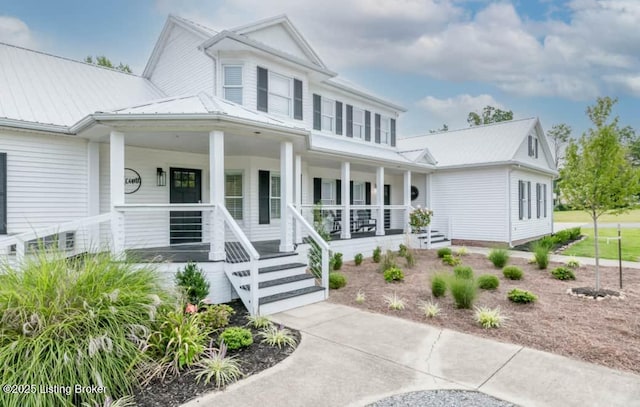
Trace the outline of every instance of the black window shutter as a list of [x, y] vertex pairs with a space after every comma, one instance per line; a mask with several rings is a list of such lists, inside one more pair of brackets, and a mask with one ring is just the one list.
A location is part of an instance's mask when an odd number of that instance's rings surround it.
[[528, 217], [530, 220], [532, 216], [531, 207], [531, 182], [529, 181], [527, 181], [527, 197], [528, 213]]
[[7, 153], [0, 153], [0, 234], [7, 234]]
[[365, 111], [365, 141], [370, 141], [371, 139], [371, 112], [369, 111]]
[[353, 181], [350, 181], [350, 204], [353, 205], [353, 199], [354, 183]]
[[394, 119], [390, 119], [390, 124], [391, 142], [391, 146], [394, 147], [396, 146], [396, 120]]
[[539, 143], [537, 137], [535, 140], [535, 158], [538, 158], [538, 145]]
[[320, 178], [315, 178], [314, 176], [313, 181], [313, 200], [314, 204], [317, 204], [321, 202], [322, 186], [322, 179]]
[[258, 190], [259, 194], [258, 200], [259, 206], [259, 224], [270, 224], [270, 171], [259, 170], [258, 178], [259, 182]]
[[532, 153], [532, 137], [530, 134], [528, 137], [528, 155], [530, 156], [534, 155]]
[[380, 144], [381, 140], [381, 117], [379, 114], [375, 114], [375, 143], [376, 143]]
[[268, 70], [261, 67], [257, 67], [257, 110], [259, 111], [268, 112]]
[[303, 120], [303, 96], [302, 81], [294, 78], [294, 119], [299, 120]]
[[523, 181], [518, 181], [518, 190], [519, 210], [519, 218], [521, 221], [524, 217], [524, 207], [523, 203], [524, 197], [524, 188]]
[[[371, 205], [371, 184], [370, 182], [366, 182], [365, 185], [365, 205]], [[371, 217], [370, 210], [367, 210], [366, 213], [367, 213], [367, 217]]]
[[536, 184], [536, 212], [537, 218], [540, 218], [541, 216], [541, 184], [537, 183]]
[[335, 127], [337, 136], [338, 135], [342, 135], [343, 133], [343, 103], [336, 100], [335, 105], [336, 110], [335, 115], [336, 125]]
[[546, 219], [547, 215], [547, 184], [543, 184], [543, 196], [544, 212], [544, 216]]
[[316, 130], [321, 130], [321, 99], [320, 95], [314, 94], [313, 95], [313, 129]]
[[346, 105], [346, 136], [349, 137], [353, 137], [353, 107], [350, 105]]
[[341, 187], [341, 181], [342, 180], [338, 179], [336, 181], [336, 205], [341, 205], [342, 203], [342, 197], [341, 192], [342, 194]]

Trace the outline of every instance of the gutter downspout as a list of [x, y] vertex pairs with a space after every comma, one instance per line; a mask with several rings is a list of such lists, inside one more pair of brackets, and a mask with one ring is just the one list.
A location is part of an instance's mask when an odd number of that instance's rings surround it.
[[513, 216], [512, 211], [511, 186], [511, 177], [513, 169], [509, 167], [507, 173], [507, 197], [508, 219], [508, 244], [511, 249], [513, 247], [512, 240], [512, 220]]

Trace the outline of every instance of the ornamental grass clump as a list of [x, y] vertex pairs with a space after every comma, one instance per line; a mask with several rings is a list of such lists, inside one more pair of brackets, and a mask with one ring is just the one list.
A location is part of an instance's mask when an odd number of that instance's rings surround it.
[[199, 382], [203, 379], [207, 385], [212, 379], [218, 389], [238, 380], [242, 375], [239, 363], [234, 357], [229, 357], [226, 355], [227, 351], [227, 346], [222, 342], [217, 350], [210, 346], [204, 357], [194, 365], [194, 372], [196, 375], [196, 381]]
[[547, 245], [541, 244], [534, 244], [533, 248], [535, 263], [537, 264], [538, 268], [542, 270], [547, 268], [549, 263], [549, 249]]
[[494, 290], [498, 288], [499, 286], [499, 279], [495, 275], [487, 274], [483, 274], [478, 277], [477, 280], [478, 287], [481, 289], [490, 290]]
[[405, 300], [397, 296], [397, 292], [396, 294], [395, 291], [393, 295], [388, 295], [384, 296], [384, 300], [390, 310], [400, 311], [405, 309]]
[[456, 307], [460, 309], [470, 309], [477, 296], [477, 287], [474, 280], [463, 278], [455, 277], [450, 279], [449, 286], [450, 291], [455, 303]]
[[[100, 385], [107, 389], [107, 396], [116, 399], [131, 394], [136, 377], [133, 371], [149, 358], [144, 352], [158, 309], [170, 297], [163, 288], [158, 274], [150, 268], [139, 268], [125, 262], [116, 262], [108, 255], [88, 255], [82, 258], [70, 259], [57, 253], [40, 253], [17, 268], [4, 267], [0, 294], [0, 382], [8, 384], [56, 384], [89, 386]], [[0, 391], [0, 405], [4, 407], [55, 406], [68, 406], [101, 403], [106, 394], [79, 393], [72, 399], [62, 393], [44, 394], [38, 392], [30, 394], [14, 394]]]
[[467, 266], [463, 266], [459, 265], [460, 266], [455, 266], [453, 270], [454, 274], [455, 277], [469, 279], [473, 279], [473, 270], [471, 267]]
[[492, 309], [488, 307], [476, 307], [474, 316], [476, 320], [484, 329], [497, 328], [502, 326], [506, 318], [502, 316], [499, 307]]
[[258, 335], [262, 338], [262, 343], [265, 343], [271, 346], [275, 346], [281, 348], [284, 346], [288, 346], [291, 348], [295, 348], [297, 342], [290, 330], [283, 327], [271, 326], [261, 331]]
[[438, 273], [433, 275], [431, 279], [431, 287], [432, 295], [437, 298], [442, 297], [446, 294], [447, 286], [447, 279], [446, 275]]
[[496, 268], [500, 268], [504, 267], [507, 263], [509, 259], [509, 255], [507, 251], [503, 249], [492, 249], [488, 255], [488, 259], [493, 263]]
[[505, 266], [503, 270], [503, 274], [505, 278], [512, 280], [521, 280], [523, 276], [523, 272], [522, 269], [516, 266]]
[[429, 301], [420, 305], [420, 310], [422, 310], [426, 318], [430, 319], [439, 316], [441, 313], [441, 309], [439, 306], [439, 304], [431, 301]]

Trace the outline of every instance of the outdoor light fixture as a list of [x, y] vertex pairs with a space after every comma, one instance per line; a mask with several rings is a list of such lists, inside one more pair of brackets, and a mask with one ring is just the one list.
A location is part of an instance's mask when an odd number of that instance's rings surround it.
[[157, 186], [166, 186], [166, 173], [162, 168], [158, 167], [157, 170]]

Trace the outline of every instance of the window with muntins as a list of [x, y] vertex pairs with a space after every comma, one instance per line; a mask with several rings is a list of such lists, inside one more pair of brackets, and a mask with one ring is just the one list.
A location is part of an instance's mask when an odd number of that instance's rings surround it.
[[324, 205], [335, 205], [335, 182], [333, 181], [322, 179], [321, 190], [321, 203]]
[[229, 172], [225, 174], [225, 206], [233, 218], [237, 220], [243, 220], [243, 177], [241, 172]]
[[271, 219], [281, 219], [281, 179], [279, 174], [271, 174], [270, 197], [270, 215]]
[[522, 220], [524, 219], [526, 200], [525, 188], [525, 184], [524, 181], [518, 181], [518, 186], [519, 208], [519, 219]]
[[353, 137], [362, 139], [364, 136], [364, 110], [353, 107], [353, 126], [352, 124], [353, 131]]
[[236, 65], [223, 65], [223, 89], [224, 99], [231, 101], [238, 104], [243, 104], [243, 79], [242, 66]]
[[538, 219], [541, 218], [542, 212], [542, 204], [543, 206], [542, 199], [542, 186], [540, 183], [536, 183], [536, 216]]
[[335, 127], [334, 126], [336, 109], [335, 111], [335, 101], [330, 99], [323, 98], [322, 97], [321, 114], [321, 122], [322, 130], [327, 131], [333, 132]]
[[542, 185], [543, 189], [543, 208], [544, 208], [543, 212], [545, 219], [547, 216], [547, 184], [544, 184]]
[[364, 205], [366, 204], [365, 199], [365, 183], [363, 182], [355, 182], [354, 180], [353, 187], [353, 205]]
[[292, 79], [269, 71], [268, 100], [268, 112], [290, 117], [292, 113]]
[[380, 137], [380, 143], [383, 144], [389, 144], [390, 142], [390, 119], [387, 117], [382, 116], [381, 119], [380, 126], [381, 124], [380, 132], [381, 130]]

